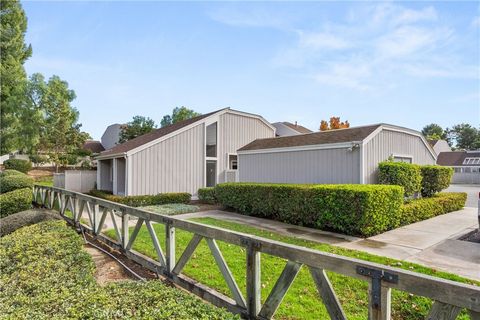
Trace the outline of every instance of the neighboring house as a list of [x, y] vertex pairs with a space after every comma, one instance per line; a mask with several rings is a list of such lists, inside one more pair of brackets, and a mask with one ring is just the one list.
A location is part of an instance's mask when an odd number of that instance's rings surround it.
[[309, 129], [297, 124], [297, 121], [293, 124], [289, 122], [277, 122], [272, 124], [276, 129], [276, 135], [281, 137], [284, 136], [289, 136], [303, 134], [311, 133], [314, 132]]
[[436, 154], [420, 132], [406, 128], [385, 124], [378, 124], [365, 126], [318, 132], [301, 135], [256, 140], [238, 150], [239, 182], [300, 183], [329, 183], [333, 184], [350, 183], [372, 184], [377, 182], [378, 163], [391, 158], [395, 161], [399, 161], [420, 164], [435, 164]]
[[97, 188], [109, 190], [116, 194], [133, 195], [154, 194], [168, 192], [189, 192], [195, 196], [199, 188], [207, 186], [213, 186], [217, 183], [236, 180], [237, 160], [236, 150], [256, 139], [274, 137], [276, 129], [260, 116], [226, 108], [183, 121], [161, 128], [118, 145], [101, 153], [97, 158]]
[[447, 141], [443, 140], [436, 140], [428, 139], [429, 144], [430, 144], [438, 156], [441, 152], [449, 152], [451, 151], [451, 147], [449, 146]]
[[101, 138], [101, 143], [106, 151], [107, 148], [108, 149], [112, 148], [116, 145], [117, 145], [119, 141], [122, 124], [120, 124], [116, 123], [116, 124], [109, 125], [106, 129]]
[[454, 168], [454, 173], [452, 179], [452, 183], [463, 184], [480, 184], [480, 151], [450, 151], [448, 152], [441, 152], [438, 156], [437, 163], [438, 165], [447, 166]]
[[100, 141], [92, 140], [86, 140], [82, 147], [82, 149], [91, 151], [93, 155], [94, 154], [98, 154], [103, 151], [106, 150]]

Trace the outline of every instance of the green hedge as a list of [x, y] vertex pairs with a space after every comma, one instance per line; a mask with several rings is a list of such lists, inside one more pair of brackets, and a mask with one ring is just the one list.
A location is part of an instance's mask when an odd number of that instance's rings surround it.
[[421, 165], [422, 187], [421, 191], [423, 197], [430, 197], [437, 193], [449, 187], [453, 173], [453, 168], [441, 166], [433, 165]]
[[6, 176], [4, 175], [0, 176], [0, 193], [4, 193], [23, 188], [32, 188], [34, 180], [30, 177], [24, 174], [7, 174]]
[[241, 213], [272, 219], [298, 225], [302, 225], [322, 229], [329, 229], [352, 235], [358, 235], [369, 236], [383, 232], [399, 225], [399, 213], [403, 200], [403, 188], [397, 186], [375, 185], [306, 185], [284, 184], [236, 183], [226, 183], [215, 186], [215, 193], [220, 203]]
[[420, 168], [418, 165], [400, 162], [387, 161], [379, 163], [379, 173], [378, 178], [380, 184], [394, 185], [398, 185], [404, 187], [405, 196], [408, 197], [412, 196], [416, 193], [420, 192], [422, 187], [422, 177]]
[[17, 159], [9, 159], [3, 162], [5, 169], [12, 169], [25, 173], [32, 169], [32, 164], [31, 162], [27, 160]]
[[213, 187], [204, 187], [206, 188], [202, 188], [198, 189], [198, 197], [201, 202], [209, 204], [214, 204], [218, 203], [218, 200], [215, 193], [215, 188]]
[[7, 235], [23, 227], [35, 224], [40, 222], [52, 220], [61, 220], [62, 218], [58, 213], [50, 210], [44, 209], [33, 209], [15, 213], [0, 219], [0, 237]]
[[91, 190], [89, 193], [90, 195], [111, 201], [123, 204], [134, 207], [168, 204], [169, 203], [183, 203], [188, 204], [191, 199], [191, 194], [187, 193], [163, 193], [155, 195], [122, 196], [114, 195], [109, 191], [101, 190]]
[[467, 193], [439, 193], [431, 197], [412, 200], [404, 204], [401, 208], [400, 215], [401, 225], [405, 225], [431, 218], [435, 216], [462, 209], [466, 203]]
[[6, 217], [11, 214], [26, 210], [31, 208], [33, 198], [32, 193], [32, 188], [22, 188], [24, 189], [19, 189], [6, 193], [0, 194], [0, 218]]

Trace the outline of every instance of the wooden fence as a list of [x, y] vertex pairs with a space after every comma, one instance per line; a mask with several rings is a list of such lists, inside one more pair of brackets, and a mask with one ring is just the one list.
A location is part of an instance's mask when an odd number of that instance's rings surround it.
[[[319, 295], [326, 307], [331, 319], [346, 319], [346, 316], [325, 271], [330, 271], [369, 282], [369, 319], [391, 319], [391, 290], [395, 289], [430, 298], [435, 301], [426, 319], [454, 320], [463, 308], [467, 309], [472, 319], [476, 320], [480, 319], [480, 287], [455, 282], [369, 262], [310, 249], [188, 221], [169, 216], [164, 216], [79, 193], [57, 188], [35, 185], [33, 189], [34, 201], [48, 208], [56, 208], [65, 219], [74, 225], [81, 226], [88, 232], [108, 245], [121, 251], [129, 258], [217, 306], [224, 307], [249, 319], [268, 319], [272, 318], [302, 266], [309, 269]], [[206, 240], [214, 259], [220, 270], [231, 292], [233, 299], [182, 274], [182, 270], [202, 239]], [[221, 241], [245, 248], [246, 252], [246, 296], [244, 297], [226, 263], [216, 241]], [[286, 266], [263, 304], [262, 304], [260, 275], [261, 265], [260, 256], [261, 252], [288, 260]], [[131, 249], [143, 223], [147, 228], [157, 255], [157, 259], [151, 259]], [[193, 233], [192, 239], [178, 259], [175, 256], [175, 229], [180, 229]], [[118, 241], [114, 241], [100, 233], [107, 216], [111, 217]], [[165, 225], [166, 248], [161, 247], [153, 227], [152, 222]], [[130, 233], [128, 222], [132, 218], [138, 219], [135, 226]], [[81, 224], [81, 215], [88, 216], [89, 225]], [[65, 216], [66, 210], [70, 210], [72, 218]], [[121, 217], [121, 223], [116, 222], [116, 217]]]

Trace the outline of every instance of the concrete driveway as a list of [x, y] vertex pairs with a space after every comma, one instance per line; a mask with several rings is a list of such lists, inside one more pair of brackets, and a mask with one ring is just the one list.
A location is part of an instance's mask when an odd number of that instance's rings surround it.
[[465, 206], [468, 207], [473, 207], [478, 208], [478, 202], [480, 189], [480, 185], [468, 185], [452, 184], [454, 185], [449, 185], [451, 186], [444, 191], [449, 192], [466, 192], [467, 194], [467, 201]]

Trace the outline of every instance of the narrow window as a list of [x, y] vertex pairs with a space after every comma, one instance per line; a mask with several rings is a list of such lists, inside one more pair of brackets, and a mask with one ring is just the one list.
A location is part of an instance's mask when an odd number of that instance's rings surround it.
[[230, 154], [229, 157], [229, 169], [232, 170], [237, 170], [238, 168], [238, 164], [237, 155], [234, 155]]
[[215, 123], [208, 125], [206, 129], [206, 156], [209, 157], [217, 157], [217, 124], [215, 121]]

